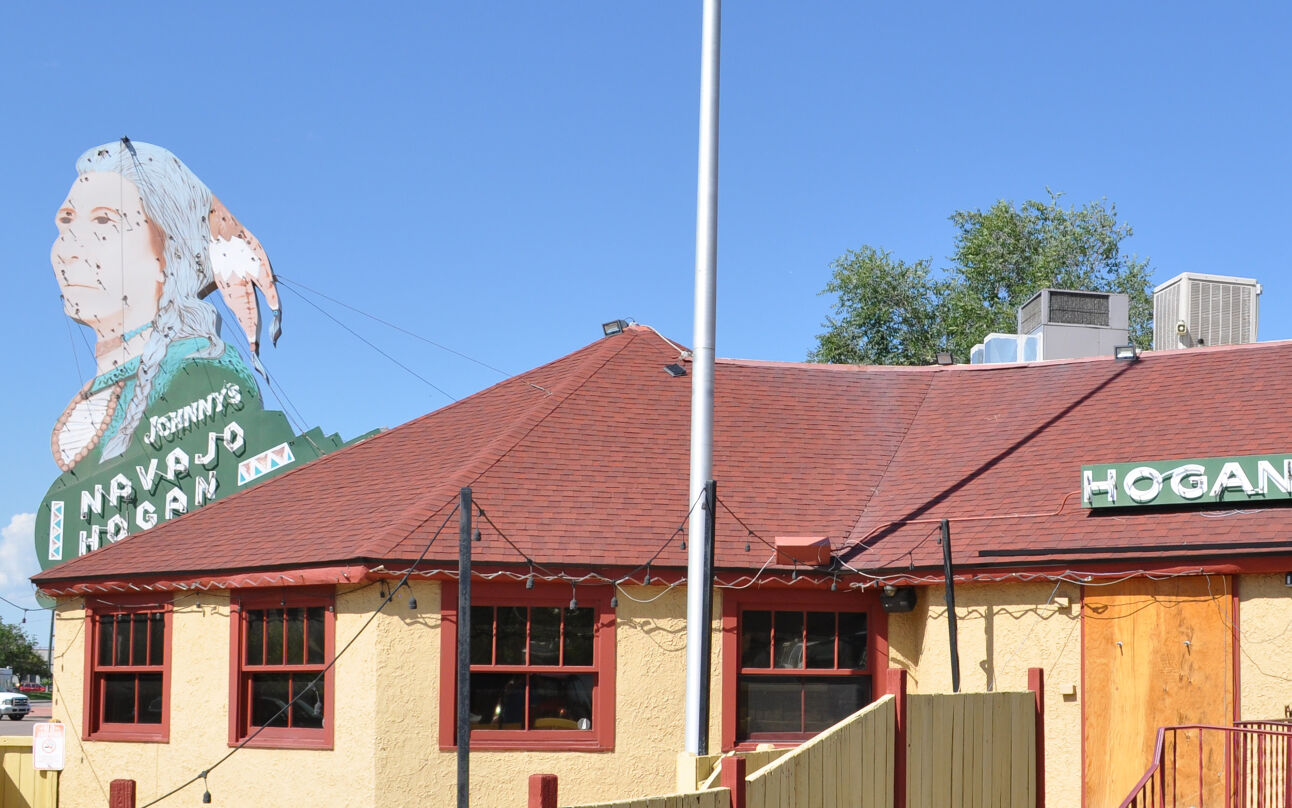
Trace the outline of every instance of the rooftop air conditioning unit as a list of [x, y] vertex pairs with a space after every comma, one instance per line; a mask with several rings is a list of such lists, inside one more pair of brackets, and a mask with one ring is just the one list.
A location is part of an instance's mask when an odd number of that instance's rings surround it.
[[1258, 299], [1263, 289], [1256, 279], [1195, 273], [1182, 273], [1158, 286], [1154, 289], [1154, 350], [1164, 350], [1209, 345], [1230, 345], [1257, 342]]
[[1038, 338], [1039, 356], [1034, 358], [1045, 360], [1105, 356], [1111, 356], [1115, 347], [1128, 342], [1129, 299], [1125, 293], [1118, 293], [1052, 289], [1041, 289], [1018, 309], [1017, 321], [1019, 334]]

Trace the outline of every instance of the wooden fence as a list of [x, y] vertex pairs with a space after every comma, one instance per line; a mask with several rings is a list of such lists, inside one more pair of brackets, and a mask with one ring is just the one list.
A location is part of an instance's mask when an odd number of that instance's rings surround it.
[[36, 771], [32, 765], [32, 737], [14, 736], [0, 736], [0, 808], [56, 808], [58, 801], [58, 771]]
[[[1040, 669], [1029, 670], [1029, 692], [949, 694], [906, 694], [905, 671], [890, 670], [887, 695], [796, 748], [683, 758], [679, 761], [679, 794], [599, 803], [578, 808], [984, 808], [1006, 804], [1012, 808], [1043, 808], [1044, 772], [1038, 763], [1043, 761], [1043, 678]], [[550, 774], [531, 777], [530, 808], [556, 808], [556, 777]]]
[[1033, 694], [1026, 692], [929, 695], [909, 695], [907, 709], [907, 808], [975, 808], [991, 806], [1035, 806], [1037, 790], [1036, 767], [1036, 712]]

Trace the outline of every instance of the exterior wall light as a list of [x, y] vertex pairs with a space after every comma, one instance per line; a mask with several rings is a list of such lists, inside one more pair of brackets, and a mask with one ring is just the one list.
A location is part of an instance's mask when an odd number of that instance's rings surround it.
[[1115, 360], [1133, 362], [1138, 360], [1138, 353], [1134, 345], [1124, 345], [1114, 347], [1113, 356]]

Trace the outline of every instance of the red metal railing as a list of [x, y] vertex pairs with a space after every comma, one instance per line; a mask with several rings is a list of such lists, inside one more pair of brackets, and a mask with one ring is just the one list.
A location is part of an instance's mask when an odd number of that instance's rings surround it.
[[1292, 724], [1281, 721], [1246, 721], [1235, 726], [1185, 725], [1159, 728], [1152, 764], [1119, 808], [1281, 808], [1292, 808]]

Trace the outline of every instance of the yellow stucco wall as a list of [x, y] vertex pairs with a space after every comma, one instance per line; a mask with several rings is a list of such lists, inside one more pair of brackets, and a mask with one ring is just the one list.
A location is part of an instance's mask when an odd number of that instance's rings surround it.
[[1285, 586], [1283, 573], [1241, 576], [1238, 582], [1240, 649], [1240, 716], [1247, 720], [1283, 718], [1287, 711], [1292, 711], [1292, 588]]
[[[965, 584], [955, 587], [958, 642], [962, 692], [1019, 691], [1028, 689], [1027, 670], [1032, 667], [1043, 668], [1045, 679], [1046, 804], [1055, 808], [1079, 805], [1081, 792], [1080, 593], [1076, 585], [1051, 583]], [[919, 587], [914, 612], [889, 615], [890, 666], [907, 668], [909, 692], [952, 693], [945, 587]], [[1062, 609], [1051, 598], [1070, 598], [1070, 608]], [[1061, 696], [1064, 686], [1077, 686], [1076, 696]]]
[[[136, 780], [140, 806], [190, 779], [228, 753], [229, 652], [228, 592], [207, 592], [199, 596], [183, 592], [176, 597], [172, 625], [172, 669], [169, 743], [133, 743], [81, 741], [86, 626], [83, 600], [62, 601], [56, 610], [54, 718], [69, 725], [67, 763], [60, 785], [61, 806], [107, 805], [109, 781], [123, 777]], [[207, 782], [217, 805], [295, 808], [302, 805], [335, 806], [373, 804], [374, 739], [372, 731], [376, 701], [373, 672], [377, 658], [376, 633], [365, 633], [348, 652], [336, 671], [337, 715], [334, 751], [242, 749], [211, 773]], [[353, 636], [380, 600], [376, 586], [343, 588], [336, 601], [336, 646]], [[177, 804], [200, 804], [202, 789], [200, 781], [172, 799]]]
[[[375, 807], [450, 805], [456, 793], [456, 754], [438, 746], [440, 585], [431, 581], [412, 584], [419, 608], [410, 611], [402, 594], [383, 611], [336, 666], [336, 733], [333, 751], [242, 749], [209, 776], [216, 805]], [[478, 808], [524, 808], [528, 776], [537, 772], [559, 775], [561, 804], [668, 793], [674, 790], [678, 752], [683, 744], [686, 590], [630, 586], [620, 591], [617, 621], [616, 731], [614, 752], [475, 752], [471, 760], [472, 805]], [[171, 730], [169, 743], [118, 743], [81, 741], [85, 614], [82, 601], [64, 601], [57, 610], [55, 718], [70, 725], [68, 766], [63, 775], [61, 805], [106, 805], [108, 782], [119, 777], [137, 780], [140, 805], [193, 777], [228, 752], [229, 593], [202, 593], [200, 609], [193, 594], [178, 595], [172, 626]], [[339, 651], [381, 602], [378, 587], [346, 588], [337, 600], [336, 646]], [[713, 703], [711, 711], [711, 749], [720, 744], [720, 634], [713, 637]], [[201, 798], [200, 782], [178, 797], [178, 804], [193, 804]], [[721, 615], [720, 597], [713, 612]]]

